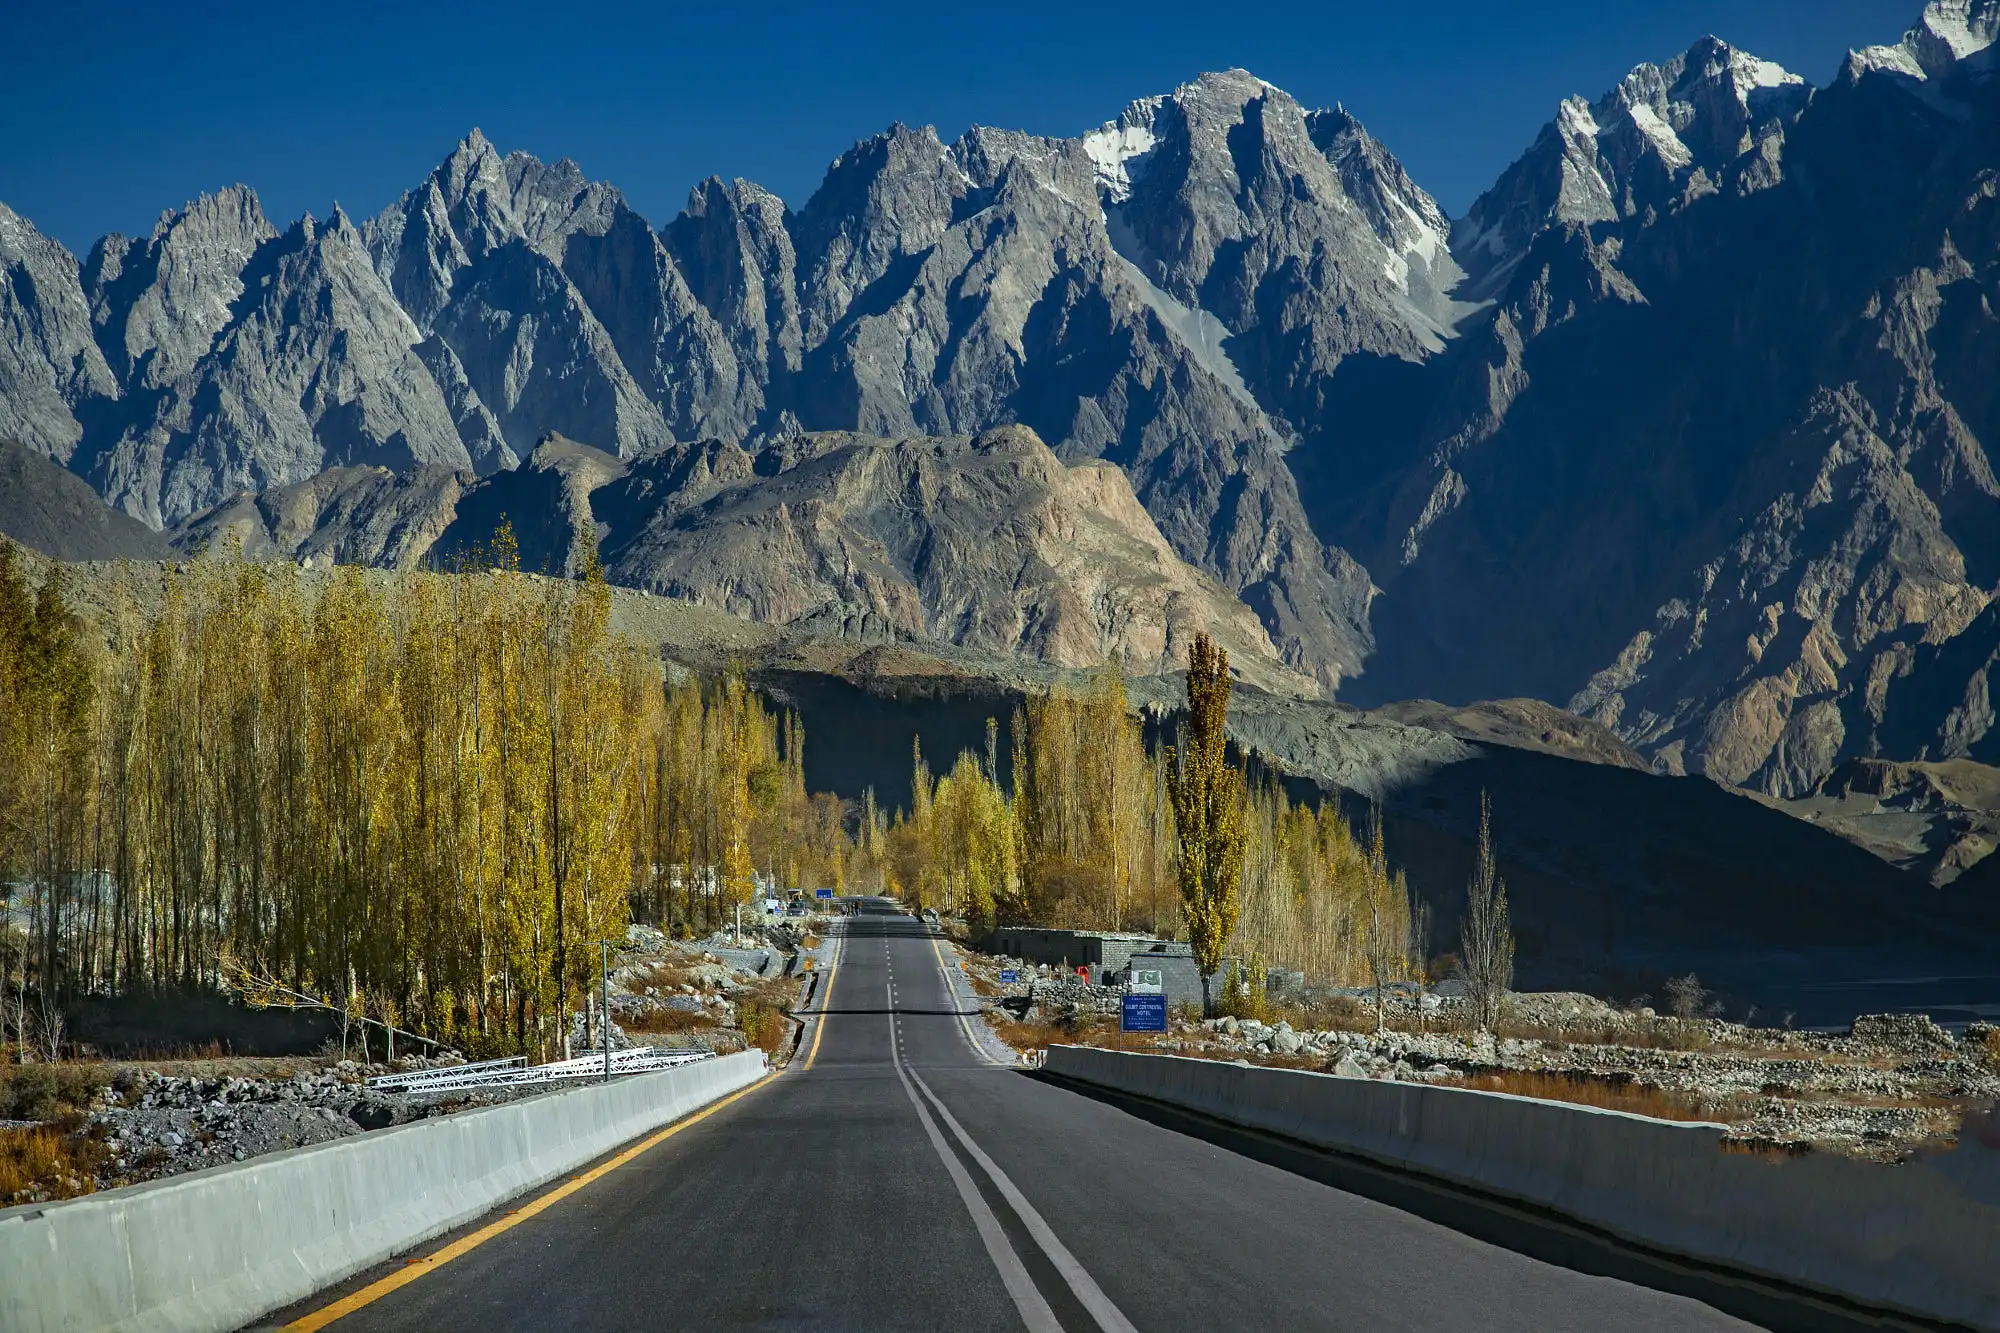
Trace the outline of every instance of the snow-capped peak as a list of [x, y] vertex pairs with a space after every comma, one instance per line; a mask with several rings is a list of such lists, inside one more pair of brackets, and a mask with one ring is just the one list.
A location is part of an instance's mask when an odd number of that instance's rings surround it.
[[1133, 102], [1119, 118], [1085, 134], [1082, 141], [1084, 150], [1093, 163], [1098, 182], [1114, 202], [1123, 202], [1130, 194], [1132, 184], [1143, 167], [1143, 159], [1157, 146], [1153, 126], [1155, 114], [1164, 99], [1152, 97]]
[[2000, 37], [2000, 4], [1992, 0], [1934, 0], [1926, 8], [1918, 24], [1918, 29], [1949, 50], [1954, 60], [1962, 61], [1993, 46]]
[[1869, 72], [1882, 72], [1918, 81], [1941, 78], [1963, 69], [1984, 76], [1995, 63], [1990, 53], [2000, 38], [2000, 0], [1932, 0], [1898, 44], [1870, 46], [1850, 53], [1843, 75], [1851, 79]]
[[1700, 169], [1715, 180], [1743, 155], [1779, 132], [1804, 108], [1814, 92], [1802, 77], [1708, 35], [1668, 62], [1638, 65], [1614, 88], [1594, 102], [1573, 96], [1560, 103], [1554, 118], [1524, 156], [1452, 228], [1452, 250], [1477, 284], [1500, 280], [1542, 227], [1552, 222], [1594, 224], [1651, 210], [1672, 210], [1682, 198], [1679, 183], [1661, 188], [1659, 174], [1639, 166], [1650, 161], [1665, 169], [1666, 180], [1678, 182]]

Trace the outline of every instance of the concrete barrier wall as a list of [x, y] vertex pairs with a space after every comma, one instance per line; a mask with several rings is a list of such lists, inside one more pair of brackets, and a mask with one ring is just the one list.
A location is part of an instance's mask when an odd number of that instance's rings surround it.
[[1047, 1071], [1542, 1206], [1645, 1245], [1917, 1315], [2000, 1330], [2000, 1132], [1963, 1133], [1954, 1152], [1890, 1167], [1819, 1154], [1780, 1159], [1724, 1150], [1721, 1125], [1685, 1124], [1500, 1094], [1059, 1045], [1048, 1050]]
[[767, 1071], [763, 1052], [753, 1051], [406, 1125], [60, 1203], [0, 1209], [0, 1328], [13, 1333], [52, 1333], [56, 1330], [230, 1330], [287, 1305], [481, 1215], [500, 1203], [757, 1080]]

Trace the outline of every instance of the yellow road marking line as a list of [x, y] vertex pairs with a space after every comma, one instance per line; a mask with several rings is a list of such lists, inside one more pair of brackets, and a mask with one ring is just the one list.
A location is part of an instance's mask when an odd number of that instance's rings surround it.
[[840, 958], [840, 951], [835, 951], [832, 965], [828, 968], [821, 1000], [821, 1010], [817, 1019], [813, 1043], [800, 1072], [806, 1072], [811, 1070], [816, 1059], [828, 1018], [828, 1008]]
[[[313, 1333], [421, 1278], [536, 1215], [609, 1172], [623, 1166], [661, 1142], [771, 1082], [785, 1071], [771, 1074], [656, 1133], [590, 1171], [567, 1182], [523, 1207], [506, 1212], [502, 1218], [425, 1257], [406, 1259], [403, 1268], [327, 1306], [307, 1314], [283, 1327], [287, 1330]], [[820, 1013], [813, 1044], [801, 1072], [812, 1069], [826, 1022], [826, 1013]], [[822, 1012], [829, 1001], [840, 958], [837, 951], [827, 973]]]
[[468, 1252], [496, 1236], [529, 1219], [593, 1181], [635, 1159], [649, 1149], [777, 1078], [773, 1073], [658, 1132], [588, 1172], [576, 1177], [519, 1209], [510, 1211], [501, 1219], [425, 1257], [406, 1260], [404, 1268], [332, 1304], [288, 1324], [285, 1328], [310, 1333], [362, 1308]]
[[590, 1171], [574, 1177], [562, 1185], [483, 1228], [460, 1239], [427, 1256], [406, 1260], [404, 1267], [374, 1283], [284, 1326], [288, 1330], [312, 1333], [400, 1289], [531, 1218], [599, 1178], [624, 1165], [669, 1138], [771, 1082], [778, 1074], [769, 1075], [656, 1133]]

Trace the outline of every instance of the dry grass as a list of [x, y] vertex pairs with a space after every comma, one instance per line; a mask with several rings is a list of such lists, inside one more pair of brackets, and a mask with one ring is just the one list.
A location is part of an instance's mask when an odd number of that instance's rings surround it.
[[975, 995], [989, 998], [1003, 996], [1006, 992], [1004, 988], [988, 980], [976, 973], [968, 971], [967, 976]]
[[618, 1026], [630, 1032], [659, 1033], [680, 1033], [715, 1030], [721, 1026], [720, 1020], [708, 1011], [695, 1012], [672, 1009], [655, 1009], [618, 1018]]
[[94, 1176], [108, 1164], [111, 1155], [103, 1143], [81, 1132], [79, 1120], [66, 1126], [0, 1131], [0, 1206], [77, 1197], [95, 1190]]
[[678, 992], [681, 985], [693, 983], [694, 973], [690, 964], [678, 962], [667, 962], [653, 965], [635, 974], [626, 987], [635, 995], [651, 989], [665, 993]]
[[1551, 1101], [1556, 1101], [1674, 1121], [1719, 1121], [1725, 1123], [1748, 1118], [1747, 1110], [1733, 1101], [1714, 1103], [1689, 1095], [1631, 1081], [1530, 1071], [1497, 1071], [1459, 1078], [1452, 1086]]
[[1115, 1018], [1085, 1017], [1055, 1021], [1019, 1022], [1000, 1019], [995, 1015], [991, 1026], [1004, 1043], [1019, 1051], [1042, 1050], [1053, 1044], [1088, 1045], [1108, 1049], [1159, 1053], [1162, 1034], [1141, 1033], [1131, 1034], [1122, 1033]]
[[1664, 1023], [1655, 1026], [1617, 1025], [1608, 1023], [1559, 1025], [1519, 1021], [1503, 1017], [1495, 1026], [1495, 1037], [1537, 1041], [1559, 1048], [1572, 1045], [1611, 1045], [1638, 1048], [1670, 1050], [1704, 1050], [1709, 1044], [1705, 1034], [1696, 1029], [1681, 1030], [1676, 1024]]
[[1995, 1028], [1985, 1034], [1983, 1042], [1984, 1059], [1988, 1066], [1997, 1072], [2000, 1072], [2000, 1028]]

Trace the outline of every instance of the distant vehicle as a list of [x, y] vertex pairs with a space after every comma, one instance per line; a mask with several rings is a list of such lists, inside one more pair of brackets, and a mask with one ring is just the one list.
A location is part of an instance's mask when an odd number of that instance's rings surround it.
[[786, 913], [788, 916], [799, 917], [806, 915], [806, 909], [804, 903], [799, 901], [794, 901], [787, 905]]
[[922, 908], [921, 918], [924, 922], [932, 924], [938, 924], [940, 920], [938, 912], [932, 908]]

